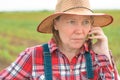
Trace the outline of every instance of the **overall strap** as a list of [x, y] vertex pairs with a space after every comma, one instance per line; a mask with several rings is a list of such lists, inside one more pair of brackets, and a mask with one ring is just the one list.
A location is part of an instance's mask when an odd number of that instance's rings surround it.
[[90, 52], [85, 52], [84, 57], [85, 55], [86, 64], [87, 76], [88, 79], [90, 79], [94, 77], [94, 74], [92, 64], [92, 58]]
[[48, 44], [43, 44], [43, 48], [44, 58], [44, 66], [45, 76], [45, 80], [52, 80], [52, 69], [51, 60], [51, 56], [48, 46]]

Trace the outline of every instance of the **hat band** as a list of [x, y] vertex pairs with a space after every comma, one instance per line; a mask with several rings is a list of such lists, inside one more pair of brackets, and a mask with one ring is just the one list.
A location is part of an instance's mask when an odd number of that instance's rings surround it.
[[86, 7], [74, 7], [70, 8], [66, 10], [62, 11], [64, 12], [74, 9], [79, 8], [83, 8], [88, 10], [92, 12], [92, 13], [94, 12], [90, 9]]

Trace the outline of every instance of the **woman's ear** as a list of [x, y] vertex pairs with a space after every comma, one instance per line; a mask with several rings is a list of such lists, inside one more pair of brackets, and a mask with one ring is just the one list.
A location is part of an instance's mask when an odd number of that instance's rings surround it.
[[58, 21], [56, 20], [54, 20], [53, 24], [54, 22], [54, 29], [57, 30], [58, 30]]

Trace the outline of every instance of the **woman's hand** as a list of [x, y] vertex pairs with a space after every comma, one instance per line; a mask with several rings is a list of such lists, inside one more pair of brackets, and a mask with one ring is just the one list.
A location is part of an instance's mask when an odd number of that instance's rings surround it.
[[90, 39], [96, 39], [97, 40], [92, 46], [94, 52], [97, 53], [106, 55], [110, 60], [111, 60], [109, 52], [108, 41], [107, 37], [104, 33], [101, 27], [92, 27], [90, 33], [89, 31], [89, 35], [93, 35], [88, 37]]

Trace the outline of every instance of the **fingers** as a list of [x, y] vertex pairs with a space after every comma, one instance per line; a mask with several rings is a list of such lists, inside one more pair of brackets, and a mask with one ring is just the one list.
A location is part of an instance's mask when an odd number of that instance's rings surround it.
[[99, 35], [104, 34], [102, 29], [99, 27], [92, 27], [89, 33], [90, 34], [98, 35], [97, 34]]
[[107, 39], [107, 38], [104, 33], [101, 27], [92, 27], [88, 35], [93, 35], [88, 37], [90, 39], [92, 39], [105, 40]]

